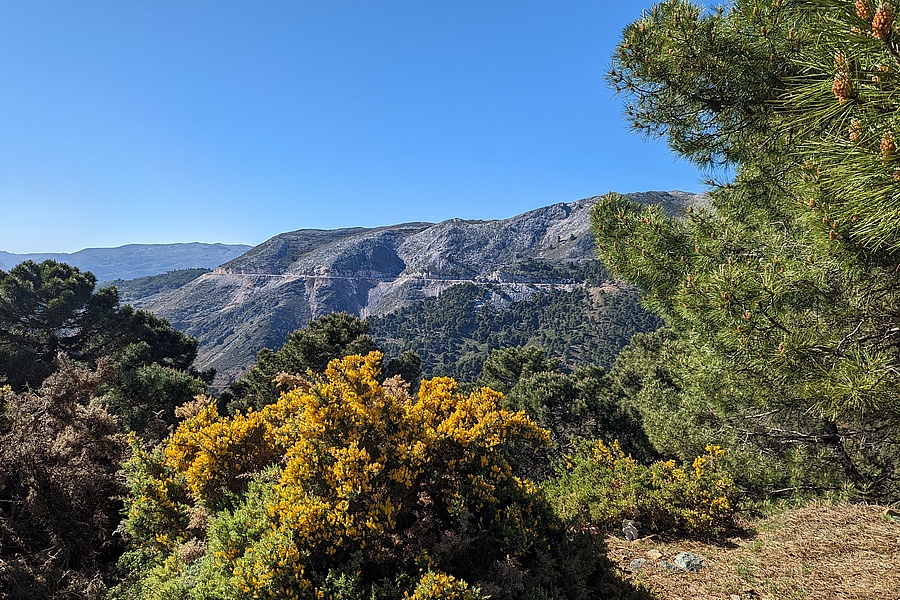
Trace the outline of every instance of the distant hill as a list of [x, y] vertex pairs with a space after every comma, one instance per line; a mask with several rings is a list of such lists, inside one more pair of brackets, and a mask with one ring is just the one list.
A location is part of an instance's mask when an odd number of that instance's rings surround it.
[[[288, 333], [331, 311], [344, 311], [365, 317], [386, 315], [428, 298], [433, 298], [455, 285], [472, 283], [498, 292], [487, 297], [501, 307], [555, 291], [589, 290], [595, 296], [602, 287], [612, 294], [619, 284], [588, 282], [573, 275], [585, 261], [593, 261], [593, 241], [589, 231], [589, 213], [596, 197], [575, 202], [555, 204], [504, 220], [472, 221], [453, 219], [439, 223], [411, 223], [375, 228], [353, 228], [334, 230], [299, 230], [278, 235], [238, 257], [180, 287], [135, 300], [135, 304], [168, 318], [176, 327], [200, 339], [198, 367], [218, 369], [217, 385], [225, 384], [251, 366], [259, 348], [279, 348]], [[703, 197], [681, 192], [648, 192], [630, 195], [636, 202], [661, 204], [676, 213]], [[403, 335], [384, 334], [401, 348]]]
[[92, 271], [100, 283], [115, 280], [128, 280], [140, 277], [151, 276], [182, 269], [205, 268], [212, 269], [243, 254], [253, 247], [248, 245], [195, 243], [173, 244], [133, 244], [112, 248], [89, 248], [73, 253], [43, 253], [17, 254], [0, 251], [0, 269], [7, 270], [24, 261], [31, 260], [38, 262], [50, 259], [75, 266], [84, 271]]

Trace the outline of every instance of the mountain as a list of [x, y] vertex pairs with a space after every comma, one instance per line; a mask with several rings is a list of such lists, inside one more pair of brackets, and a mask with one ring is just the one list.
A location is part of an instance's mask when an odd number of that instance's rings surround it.
[[[500, 304], [526, 300], [541, 292], [584, 289], [587, 282], [572, 275], [570, 266], [593, 260], [593, 241], [589, 231], [589, 214], [596, 197], [541, 208], [504, 220], [478, 221], [453, 219], [439, 223], [408, 223], [386, 227], [327, 230], [305, 229], [281, 234], [180, 287], [134, 301], [136, 305], [165, 317], [177, 328], [200, 339], [199, 369], [217, 368], [219, 386], [240, 375], [252, 363], [259, 348], [280, 348], [288, 333], [331, 311], [344, 311], [365, 317], [387, 314], [427, 298], [435, 297], [454, 285], [470, 283], [493, 286]], [[682, 192], [647, 192], [630, 195], [635, 202], [662, 204], [668, 211], [679, 212], [691, 203], [702, 202], [704, 197]]]
[[69, 264], [85, 271], [92, 271], [100, 283], [118, 279], [125, 280], [164, 273], [175, 270], [197, 268], [214, 268], [239, 256], [250, 250], [251, 246], [218, 243], [214, 244], [194, 243], [173, 244], [133, 244], [112, 248], [89, 248], [73, 253], [43, 253], [17, 254], [0, 251], [0, 269], [7, 270], [24, 261], [31, 260], [38, 262], [50, 259]]

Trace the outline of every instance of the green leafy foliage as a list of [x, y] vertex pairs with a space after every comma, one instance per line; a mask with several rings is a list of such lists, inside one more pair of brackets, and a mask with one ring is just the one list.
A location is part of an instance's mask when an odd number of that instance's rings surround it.
[[117, 300], [114, 290], [104, 290], [97, 294], [92, 293], [96, 280], [92, 275], [60, 263], [49, 261], [39, 264], [29, 261], [17, 266], [8, 273], [0, 272], [0, 370], [14, 389], [37, 388], [46, 377], [55, 370], [57, 354], [62, 351], [68, 354], [96, 358], [101, 352], [102, 338], [107, 336], [106, 328], [115, 329], [121, 326], [115, 307]]
[[[681, 0], [656, 3], [624, 30], [622, 39], [615, 51], [607, 79], [617, 92], [626, 95], [626, 114], [633, 131], [648, 137], [664, 137], [673, 151], [702, 167], [741, 163], [762, 153], [776, 154], [780, 151], [775, 128], [781, 121], [772, 108], [780, 98], [785, 80], [798, 75], [802, 69], [796, 61], [813, 31], [802, 26], [795, 8], [798, 3], [775, 0], [733, 2], [728, 10], [708, 11], [705, 6]], [[768, 138], [769, 145], [760, 145], [760, 131]]]
[[96, 277], [68, 265], [47, 260], [41, 263], [27, 261], [6, 272], [0, 271], [0, 375], [17, 391], [39, 387], [46, 377], [59, 368], [59, 356], [89, 368], [105, 358], [114, 364], [117, 375], [104, 388], [107, 409], [122, 417], [119, 424], [125, 428], [142, 432], [153, 424], [156, 429], [175, 422], [174, 407], [205, 391], [206, 383], [199, 376], [212, 376], [188, 371], [197, 353], [197, 340], [175, 330], [168, 322], [145, 311], [138, 311], [129, 306], [119, 306], [116, 288], [106, 288], [94, 292]]
[[138, 448], [126, 467], [131, 492], [126, 525], [134, 546], [123, 562], [132, 572], [118, 592], [127, 597], [244, 598], [399, 598], [403, 597], [496, 598], [540, 597], [583, 598], [629, 592], [611, 579], [607, 564], [586, 541], [569, 540], [537, 486], [517, 475], [504, 450], [512, 442], [538, 448], [548, 443], [548, 434], [527, 417], [502, 407], [502, 394], [485, 388], [461, 395], [453, 379], [439, 378], [423, 381], [415, 398], [404, 381], [396, 377], [379, 384], [380, 353], [332, 360], [322, 378], [303, 382], [260, 410], [220, 418], [214, 403], [197, 402], [181, 412], [187, 417], [160, 449], [148, 452]]
[[505, 397], [507, 405], [516, 410], [523, 410], [543, 427], [550, 431], [553, 444], [549, 456], [557, 460], [564, 454], [573, 452], [582, 440], [604, 439], [609, 443], [617, 440], [627, 452], [643, 461], [649, 461], [657, 455], [645, 434], [640, 413], [631, 407], [614, 379], [598, 366], [581, 367], [570, 374], [549, 370], [532, 373], [521, 378]]
[[[875, 17], [862, 18], [853, 2], [736, 2], [730, 11], [706, 12], [688, 2], [676, 1], [657, 5], [624, 31], [609, 80], [627, 99], [633, 127], [642, 132], [665, 136], [676, 151], [701, 165], [732, 164], [736, 170], [734, 181], [711, 189], [709, 206], [676, 220], [653, 207], [634, 206], [618, 195], [606, 196], [591, 215], [600, 254], [610, 270], [639, 286], [646, 306], [664, 318], [668, 330], [623, 354], [624, 367], [616, 370], [642, 416], [650, 438], [661, 452], [684, 458], [710, 442], [726, 446], [735, 478], [759, 492], [851, 489], [853, 494], [895, 498], [900, 480], [900, 418], [896, 300], [900, 287], [887, 226], [876, 237], [862, 231], [890, 213], [867, 201], [869, 188], [841, 187], [842, 170], [856, 168], [846, 143], [837, 140], [857, 118], [862, 136], [882, 131], [895, 109], [882, 110], [870, 102], [879, 83], [868, 78], [869, 91], [855, 91], [855, 78], [880, 60], [893, 69], [890, 41], [868, 37]], [[897, 182], [886, 183], [884, 173], [890, 158], [876, 156], [872, 141], [866, 150], [886, 199]], [[860, 230], [846, 208], [868, 202], [867, 225]]]
[[495, 390], [507, 394], [524, 378], [546, 371], [557, 372], [559, 365], [558, 361], [547, 357], [543, 349], [532, 347], [511, 347], [492, 350], [488, 359], [483, 363], [481, 376], [478, 381], [479, 385], [490, 387]]
[[118, 279], [105, 282], [103, 287], [114, 287], [118, 290], [120, 298], [123, 302], [130, 302], [163, 292], [177, 289], [201, 276], [212, 271], [209, 269], [199, 268], [197, 269], [180, 269], [169, 271], [163, 274], [142, 277], [126, 280]]
[[20, 390], [27, 386], [38, 388], [45, 377], [56, 369], [56, 355], [61, 352], [73, 360], [93, 362], [101, 356], [112, 356], [138, 341], [148, 342], [147, 360], [180, 369], [188, 369], [196, 354], [196, 341], [176, 331], [166, 322], [146, 312], [118, 306], [118, 297], [115, 288], [107, 288], [94, 292], [96, 278], [73, 267], [53, 261], [38, 263], [27, 261], [5, 273], [0, 271], [0, 369], [14, 389]]
[[[273, 403], [278, 399], [279, 393], [275, 379], [280, 373], [291, 374], [323, 373], [330, 360], [354, 354], [365, 354], [378, 348], [368, 333], [368, 323], [348, 313], [331, 313], [311, 321], [308, 325], [289, 334], [286, 342], [276, 352], [265, 348], [258, 353], [256, 363], [244, 376], [232, 383], [222, 395], [223, 402], [228, 403], [230, 411], [244, 410], [249, 407], [260, 408]], [[409, 354], [391, 368], [410, 374], [415, 359]]]
[[544, 259], [528, 258], [523, 258], [504, 268], [501, 276], [503, 281], [510, 282], [519, 281], [534, 284], [586, 284], [592, 287], [600, 286], [609, 279], [609, 274], [601, 262], [594, 260], [561, 261]]
[[580, 367], [570, 374], [560, 373], [558, 361], [547, 358], [543, 350], [532, 347], [494, 349], [484, 365], [479, 384], [505, 393], [505, 405], [515, 410], [522, 410], [551, 433], [552, 445], [546, 453], [537, 456], [514, 448], [510, 456], [531, 478], [541, 482], [550, 475], [554, 464], [565, 454], [574, 452], [576, 445], [587, 439], [622, 440], [627, 451], [646, 461], [657, 455], [644, 433], [639, 413], [626, 405], [623, 395], [615, 380], [599, 366]]
[[385, 379], [398, 376], [409, 384], [413, 393], [417, 390], [422, 374], [422, 362], [420, 357], [413, 351], [410, 350], [402, 353], [399, 357], [391, 359], [385, 367], [383, 375]]
[[109, 411], [117, 415], [121, 424], [126, 430], [140, 432], [153, 439], [160, 439], [165, 436], [165, 429], [178, 421], [174, 409], [207, 392], [208, 385], [197, 372], [180, 370], [147, 361], [142, 357], [147, 344], [134, 344], [123, 354], [117, 368], [117, 379], [105, 391], [105, 405]]
[[797, 63], [803, 70], [783, 88], [783, 110], [789, 117], [797, 148], [795, 154], [806, 161], [806, 192], [818, 210], [810, 220], [831, 235], [894, 265], [900, 248], [900, 230], [898, 226], [900, 189], [896, 145], [898, 131], [897, 100], [900, 49], [894, 21], [898, 6], [896, 1], [806, 0], [795, 9], [805, 20], [810, 33], [815, 32], [814, 43], [808, 44]]

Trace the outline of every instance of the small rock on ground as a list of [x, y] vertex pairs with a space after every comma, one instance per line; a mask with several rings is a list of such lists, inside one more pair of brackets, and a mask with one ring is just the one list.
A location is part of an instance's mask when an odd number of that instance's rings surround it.
[[687, 552], [681, 552], [676, 555], [674, 559], [675, 564], [685, 570], [694, 572], [698, 571], [707, 564], [701, 556]]
[[679, 571], [683, 570], [681, 567], [675, 564], [669, 563], [668, 561], [662, 560], [661, 560], [659, 564], [669, 570], [675, 571]]

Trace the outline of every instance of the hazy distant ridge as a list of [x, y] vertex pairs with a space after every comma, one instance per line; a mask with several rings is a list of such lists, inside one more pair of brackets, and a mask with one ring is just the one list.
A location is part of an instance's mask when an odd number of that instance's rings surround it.
[[250, 250], [252, 246], [231, 244], [194, 242], [194, 243], [160, 244], [131, 244], [113, 248], [89, 248], [73, 253], [40, 253], [18, 254], [0, 251], [0, 269], [7, 270], [24, 261], [31, 260], [38, 262], [50, 259], [75, 266], [84, 271], [92, 271], [100, 283], [117, 279], [129, 279], [165, 273], [173, 270], [195, 268], [214, 268], [235, 258]]

